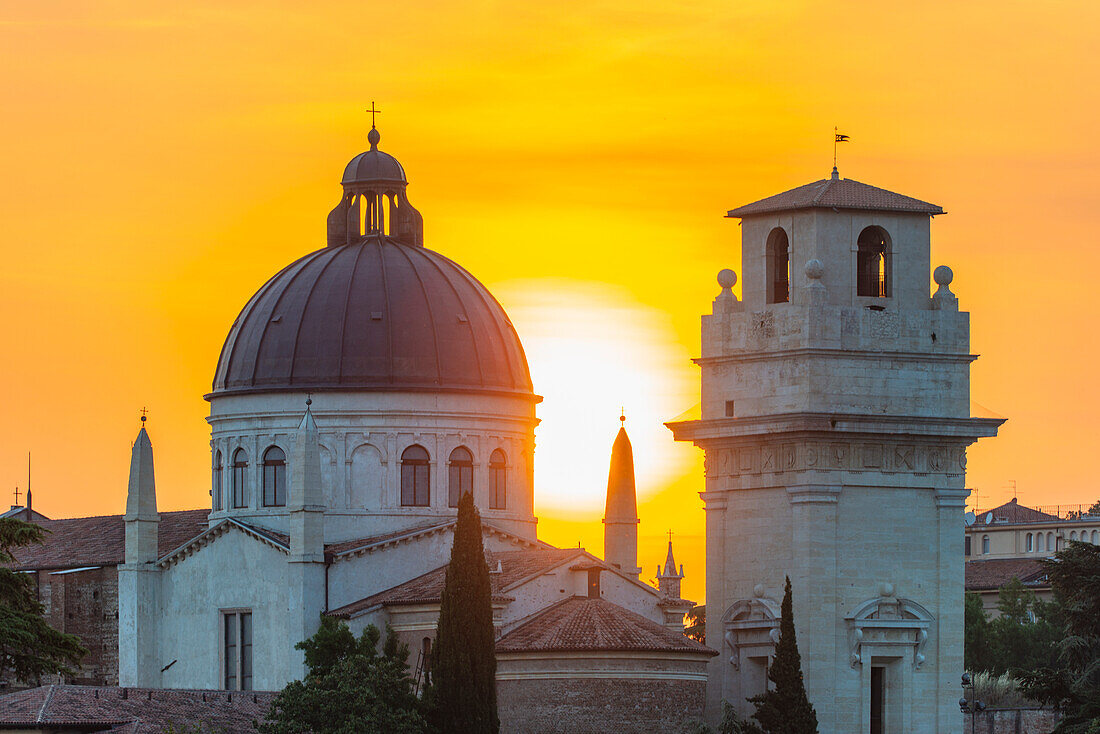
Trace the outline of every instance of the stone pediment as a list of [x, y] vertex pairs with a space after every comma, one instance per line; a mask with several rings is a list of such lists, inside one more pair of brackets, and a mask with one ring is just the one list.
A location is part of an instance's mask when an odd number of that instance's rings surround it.
[[158, 569], [166, 569], [184, 560], [229, 532], [237, 531], [284, 554], [289, 555], [289, 538], [284, 534], [262, 527], [244, 523], [233, 519], [226, 519], [202, 532], [160, 558], [156, 564]]
[[925, 660], [923, 649], [927, 641], [930, 627], [935, 620], [929, 611], [915, 601], [894, 597], [892, 584], [884, 587], [885, 594], [861, 603], [846, 620], [849, 628], [850, 664], [854, 668], [864, 664], [864, 647], [873, 646], [877, 649], [886, 648], [895, 648], [906, 654], [911, 650], [913, 667], [919, 669]]

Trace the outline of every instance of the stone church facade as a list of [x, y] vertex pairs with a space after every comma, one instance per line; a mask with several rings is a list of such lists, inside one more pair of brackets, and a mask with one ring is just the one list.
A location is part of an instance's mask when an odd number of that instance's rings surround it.
[[670, 424], [677, 440], [691, 441], [706, 451], [707, 643], [721, 654], [709, 664], [708, 713], [715, 720], [725, 699], [750, 714], [745, 698], [763, 691], [777, 636], [779, 605], [786, 576], [792, 581], [795, 621], [808, 694], [816, 709], [822, 734], [853, 732], [959, 732], [960, 722], [955, 695], [963, 668], [963, 519], [966, 448], [978, 438], [994, 435], [1001, 420], [971, 417], [969, 398], [969, 320], [950, 291], [951, 271], [943, 265], [934, 271], [938, 290], [929, 296], [931, 216], [944, 213], [938, 206], [839, 177], [835, 167], [832, 177], [729, 211], [742, 222], [743, 301], [733, 295], [734, 271], [719, 273], [721, 290], [702, 326], [702, 398], [700, 419]]
[[[630, 441], [623, 429], [614, 442], [608, 485], [607, 559], [576, 549], [558, 549], [538, 540], [534, 512], [533, 461], [536, 396], [518, 335], [500, 304], [466, 269], [423, 245], [423, 220], [407, 199], [405, 171], [397, 160], [378, 149], [379, 133], [371, 129], [371, 149], [352, 160], [343, 172], [343, 195], [328, 219], [328, 244], [289, 265], [270, 279], [243, 308], [223, 346], [210, 395], [211, 463], [210, 511], [204, 528], [165, 551], [156, 499], [152, 443], [144, 426], [134, 443], [125, 517], [125, 559], [118, 569], [118, 679], [121, 686], [184, 689], [277, 690], [306, 672], [297, 642], [313, 634], [323, 613], [340, 617], [357, 633], [368, 624], [392, 626], [407, 643], [418, 687], [427, 681], [443, 576], [451, 549], [458, 497], [471, 492], [482, 514], [498, 638], [502, 722], [506, 731], [532, 731], [529, 721], [543, 721], [541, 732], [597, 729], [612, 719], [630, 731], [700, 717], [704, 701], [707, 663], [715, 652], [683, 635], [683, 617], [693, 603], [679, 597], [679, 573], [671, 556], [657, 588], [639, 580], [635, 486]], [[630, 693], [615, 705], [592, 708], [582, 702], [606, 683]], [[539, 692], [574, 692], [549, 702]]]

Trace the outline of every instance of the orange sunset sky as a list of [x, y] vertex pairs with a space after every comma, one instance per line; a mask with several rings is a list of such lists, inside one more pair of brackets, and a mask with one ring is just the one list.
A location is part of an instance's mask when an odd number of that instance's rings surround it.
[[0, 242], [2, 246], [0, 485], [26, 487], [26, 451], [33, 451], [35, 508], [53, 517], [122, 513], [130, 448], [141, 406], [149, 406], [161, 510], [205, 506], [210, 483], [206, 393], [225, 333], [248, 297], [284, 264], [324, 244], [325, 215], [339, 201], [342, 166], [365, 147], [371, 99], [380, 107], [381, 148], [399, 157], [410, 174], [409, 200], [424, 214], [426, 243], [472, 270], [503, 302], [526, 345], [543, 421], [537, 433], [536, 498], [542, 539], [602, 552], [602, 509], [608, 458], [620, 406], [625, 406], [638, 468], [641, 564], [651, 575], [671, 528], [686, 572], [685, 597], [703, 600], [702, 452], [673, 442], [663, 425], [698, 401], [699, 318], [718, 291], [714, 276], [722, 266], [740, 270], [739, 227], [722, 216], [731, 207], [829, 175], [834, 124], [853, 141], [840, 147], [841, 175], [941, 204], [949, 213], [933, 222], [933, 264], [950, 264], [962, 309], [972, 311], [973, 401], [1009, 419], [1000, 436], [971, 449], [968, 480], [983, 507], [1009, 499], [1014, 480], [1022, 503], [1090, 503], [1100, 496], [1094, 473], [1098, 341], [1093, 280], [1100, 274], [1099, 191], [1097, 2], [517, 2], [177, 3], [0, 1]]

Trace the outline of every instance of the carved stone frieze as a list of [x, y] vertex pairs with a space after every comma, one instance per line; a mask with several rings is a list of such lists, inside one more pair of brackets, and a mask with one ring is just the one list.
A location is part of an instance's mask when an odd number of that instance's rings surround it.
[[966, 466], [966, 453], [964, 448], [947, 445], [930, 445], [876, 441], [845, 441], [824, 440], [799, 442], [771, 442], [747, 446], [708, 448], [705, 462], [706, 476], [710, 478], [792, 472], [804, 470], [959, 475], [964, 473]]

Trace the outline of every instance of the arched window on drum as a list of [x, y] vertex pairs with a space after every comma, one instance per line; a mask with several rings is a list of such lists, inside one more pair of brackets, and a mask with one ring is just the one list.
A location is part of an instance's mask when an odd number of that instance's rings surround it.
[[471, 452], [464, 447], [458, 447], [452, 451], [448, 464], [448, 506], [457, 507], [462, 494], [473, 492], [473, 458]]
[[212, 488], [212, 510], [217, 511], [221, 511], [223, 506], [222, 487], [223, 465], [223, 457], [222, 453], [219, 449], [215, 454], [213, 467]]
[[430, 458], [427, 450], [418, 445], [412, 445], [402, 453], [400, 471], [400, 502], [402, 506], [411, 506], [426, 507], [430, 505]]
[[491, 453], [489, 465], [489, 475], [490, 509], [501, 510], [507, 509], [507, 462], [505, 453], [501, 449], [496, 449]]
[[238, 448], [234, 454], [231, 472], [231, 480], [232, 508], [244, 508], [248, 506], [249, 500], [247, 482], [248, 456], [243, 448]]
[[279, 507], [286, 506], [286, 459], [284, 451], [276, 446], [270, 446], [263, 455], [263, 506], [268, 507]]

